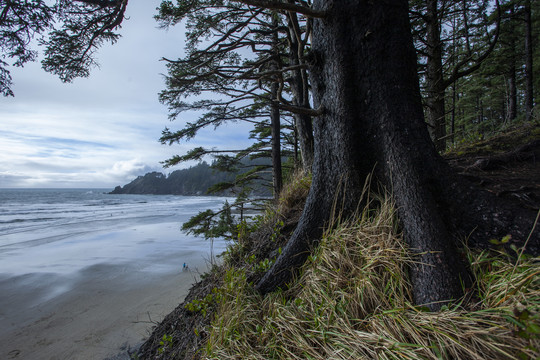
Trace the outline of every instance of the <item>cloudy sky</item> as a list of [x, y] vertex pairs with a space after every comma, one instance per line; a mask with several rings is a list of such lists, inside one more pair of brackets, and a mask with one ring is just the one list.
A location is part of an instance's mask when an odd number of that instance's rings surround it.
[[158, 102], [158, 92], [164, 88], [162, 75], [166, 67], [159, 59], [163, 57], [174, 58], [181, 56], [184, 46], [182, 28], [158, 29], [153, 17], [160, 0], [131, 0], [127, 12], [129, 20], [125, 21], [120, 32], [123, 37], [113, 46], [107, 45], [101, 48], [97, 57], [100, 67], [93, 70], [89, 78], [77, 79], [71, 84], [63, 84], [54, 76], [44, 72], [39, 62], [27, 64], [23, 69], [11, 68], [14, 84], [15, 97], [9, 98], [0, 97], [0, 188], [21, 187], [82, 187], [109, 188], [127, 183], [137, 176], [153, 170], [168, 172], [176, 169], [162, 169], [160, 162], [175, 154], [182, 154], [194, 146], [229, 148], [248, 145], [247, 130], [230, 125], [220, 129], [201, 132], [194, 140], [181, 145], [163, 146], [157, 141], [166, 125], [173, 129], [181, 127], [183, 121], [194, 121], [196, 114], [187, 114], [173, 123], [168, 120], [166, 107]]

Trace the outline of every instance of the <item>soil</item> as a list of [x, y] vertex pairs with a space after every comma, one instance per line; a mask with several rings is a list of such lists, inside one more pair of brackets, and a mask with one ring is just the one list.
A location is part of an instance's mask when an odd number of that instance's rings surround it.
[[191, 311], [186, 308], [186, 304], [190, 303], [196, 300], [204, 299], [207, 295], [212, 293], [212, 289], [220, 287], [223, 274], [219, 272], [219, 267], [214, 267], [203, 279], [193, 285], [184, 301], [180, 304], [158, 324], [154, 327], [151, 335], [140, 347], [136, 353], [131, 354], [131, 358], [136, 359], [195, 359], [199, 358], [198, 354], [200, 347], [204, 345], [207, 335], [205, 329], [211, 324], [212, 308], [208, 308], [206, 312], [198, 311]]
[[[444, 155], [453, 168], [474, 183], [498, 196], [507, 198], [524, 207], [538, 211], [540, 207], [540, 124], [526, 124], [509, 130], [502, 134], [464, 146], [464, 144]], [[210, 323], [212, 308], [205, 313], [188, 311], [185, 305], [196, 299], [203, 299], [221, 284], [222, 270], [217, 267], [202, 280], [193, 286], [185, 301], [156, 326], [151, 336], [132, 357], [138, 359], [199, 359], [198, 351], [204, 344], [207, 335], [204, 330]], [[276, 253], [276, 246], [284, 244], [295, 227], [303, 204], [299, 204], [280, 217], [283, 222], [279, 238], [265, 242], [275, 230], [262, 228], [248, 239], [250, 251], [244, 257], [253, 256], [258, 260], [268, 257]], [[257, 274], [248, 271], [250, 281], [257, 282]], [[163, 335], [172, 336], [172, 344], [163, 339]], [[237, 264], [245, 267], [245, 264]]]
[[453, 168], [478, 186], [493, 193], [499, 197], [503, 197], [518, 203], [523, 207], [538, 211], [540, 207], [540, 124], [528, 124], [493, 137], [475, 143], [447, 153], [445, 157]]

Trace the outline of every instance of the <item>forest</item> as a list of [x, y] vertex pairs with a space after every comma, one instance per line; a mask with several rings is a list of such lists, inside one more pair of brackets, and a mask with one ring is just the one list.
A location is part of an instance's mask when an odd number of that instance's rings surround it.
[[[213, 158], [215, 169], [229, 169], [246, 158], [271, 158], [275, 207], [290, 189], [283, 185], [293, 172], [283, 170], [282, 157], [290, 158], [300, 175], [293, 192], [306, 195], [303, 200], [291, 200], [295, 216], [275, 212], [252, 227], [243, 221], [229, 232], [236, 242], [224, 261], [231, 267], [213, 273], [222, 279], [199, 293], [205, 296], [186, 303], [182, 310], [188, 323], [194, 313], [206, 318], [208, 308], [229, 309], [241, 301], [226, 287], [246, 289], [245, 307], [260, 305], [265, 315], [255, 316], [247, 343], [256, 350], [259, 337], [272, 336], [275, 346], [244, 358], [314, 358], [313, 353], [295, 349], [273, 329], [281, 315], [293, 317], [288, 310], [316, 316], [328, 304], [335, 304], [330, 319], [322, 315], [309, 324], [321, 338], [297, 337], [302, 329], [290, 330], [289, 335], [316, 353], [327, 351], [325, 359], [349, 353], [374, 359], [391, 347], [410, 350], [418, 347], [419, 358], [473, 358], [488, 350], [503, 358], [535, 358], [538, 354], [538, 303], [528, 298], [519, 298], [532, 306], [511, 304], [501, 312], [512, 318], [525, 333], [498, 347], [478, 342], [478, 353], [470, 354], [462, 343], [422, 343], [420, 332], [384, 343], [380, 354], [373, 337], [366, 340], [374, 346], [366, 350], [356, 349], [367, 318], [374, 316], [399, 323], [392, 309], [428, 322], [420, 313], [467, 309], [467, 323], [479, 320], [473, 304], [478, 304], [484, 260], [472, 259], [471, 250], [499, 251], [512, 268], [510, 278], [518, 273], [537, 279], [538, 269], [529, 263], [518, 272], [522, 260], [540, 255], [537, 199], [527, 206], [484, 189], [443, 157], [465, 144], [482, 141], [510, 129], [525, 129], [523, 149], [486, 157], [475, 166], [481, 170], [486, 163], [512, 161], [523, 153], [534, 154], [538, 146], [539, 39], [540, 2], [528, 0], [350, 0], [182, 0], [162, 1], [155, 18], [163, 28], [183, 25], [186, 29], [185, 57], [167, 60], [166, 88], [158, 95], [179, 127], [164, 129], [160, 142], [171, 145], [196, 137], [199, 130], [236, 122], [253, 124], [251, 148], [228, 150], [198, 147], [164, 161], [167, 167], [186, 161]], [[118, 38], [128, 0], [74, 0], [55, 3], [10, 1], [1, 6], [0, 25], [3, 60], [0, 64], [0, 82], [3, 95], [12, 95], [8, 60], [18, 67], [35, 58], [27, 38], [46, 34], [43, 68], [66, 81], [89, 74], [97, 48]], [[331, 296], [350, 289], [325, 287], [317, 303], [306, 305], [301, 282], [309, 272], [321, 287], [331, 283], [321, 273], [342, 272], [370, 259], [353, 256], [352, 264], [327, 262], [327, 268], [312, 268], [324, 247], [342, 249], [339, 224], [353, 228], [360, 223], [368, 227], [379, 221], [384, 228], [400, 234], [396, 243], [384, 244], [376, 251], [407, 249], [400, 265], [376, 266], [371, 270], [386, 281], [371, 288], [387, 287], [403, 293], [402, 300], [386, 304], [383, 312], [359, 295], [357, 308]], [[211, 329], [194, 328], [195, 344], [202, 338], [222, 350], [205, 352], [209, 358], [234, 358], [242, 321], [231, 316], [232, 329], [215, 323]], [[345, 313], [354, 321], [349, 339], [355, 339], [355, 345], [337, 344], [339, 323], [331, 322]], [[183, 342], [181, 331], [176, 338], [152, 338], [146, 350], [183, 353], [171, 345]], [[193, 122], [181, 122], [184, 112], [197, 112], [203, 115]], [[508, 300], [508, 293], [481, 310], [490, 311]], [[353, 285], [352, 293], [374, 281], [371, 277]], [[359, 239], [351, 243], [370, 248], [370, 237]], [[498, 327], [495, 322], [477, 322], [477, 329]], [[488, 267], [496, 272], [500, 263], [495, 260]], [[386, 222], [377, 218], [382, 212], [390, 216]], [[447, 330], [422, 328], [430, 334]], [[261, 318], [273, 316], [273, 320], [261, 323]], [[484, 338], [479, 329], [472, 338]], [[273, 241], [287, 233], [281, 244]], [[524, 281], [535, 289], [537, 281]], [[394, 289], [394, 275], [401, 279]], [[259, 169], [247, 170], [247, 178]], [[369, 251], [364, 248], [354, 250], [359, 254]], [[288, 308], [276, 306], [281, 300]], [[251, 268], [251, 275], [240, 270]]]
[[[249, 161], [247, 159], [242, 162], [242, 167], [237, 169], [229, 168], [227, 172], [223, 171], [220, 172], [212, 168], [212, 164], [210, 165], [204, 161], [194, 166], [180, 170], [176, 170], [167, 175], [160, 172], [151, 172], [138, 177], [129, 183], [122, 186], [115, 187], [111, 194], [145, 194], [162, 195], [166, 194], [179, 195], [202, 195], [235, 196], [241, 191], [250, 196], [271, 196], [271, 192], [267, 185], [271, 181], [271, 177], [268, 172], [262, 173], [260, 170], [258, 175], [247, 180], [242, 175], [244, 174], [242, 168], [250, 168], [258, 166], [258, 170], [269, 167], [269, 163]], [[250, 186], [242, 183], [246, 180]]]

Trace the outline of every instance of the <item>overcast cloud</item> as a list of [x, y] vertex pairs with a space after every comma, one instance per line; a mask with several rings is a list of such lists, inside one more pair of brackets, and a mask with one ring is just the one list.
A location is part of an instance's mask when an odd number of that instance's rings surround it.
[[[104, 46], [98, 53], [99, 68], [94, 69], [89, 78], [77, 79], [72, 84], [63, 84], [55, 76], [45, 73], [38, 62], [29, 64], [22, 69], [12, 68], [15, 98], [0, 98], [0, 188], [15, 187], [90, 187], [109, 188], [124, 184], [149, 171], [163, 171], [160, 162], [175, 154], [182, 154], [194, 146], [217, 147], [248, 146], [247, 129], [234, 125], [202, 132], [189, 143], [170, 147], [159, 144], [158, 139], [164, 127], [179, 128], [183, 123], [178, 120], [171, 124], [168, 120], [166, 107], [158, 102], [158, 92], [164, 88], [162, 75], [166, 68], [159, 58], [178, 58], [183, 52], [183, 32], [180, 26], [168, 30], [158, 29], [153, 17], [160, 0], [131, 0], [127, 13], [129, 20], [125, 21], [121, 30], [122, 38], [113, 46]], [[182, 120], [193, 121], [196, 115], [185, 114]]]

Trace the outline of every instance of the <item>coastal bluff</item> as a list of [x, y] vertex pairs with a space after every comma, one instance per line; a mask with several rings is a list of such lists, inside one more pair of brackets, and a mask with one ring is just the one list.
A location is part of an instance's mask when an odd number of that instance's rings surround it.
[[151, 172], [138, 177], [126, 185], [115, 187], [111, 194], [143, 194], [166, 195], [185, 195], [189, 196], [198, 195], [203, 195], [207, 193], [207, 189], [216, 184], [223, 182], [233, 182], [236, 174], [215, 171], [205, 161], [195, 166], [186, 169], [176, 170], [168, 175], [158, 172]]

